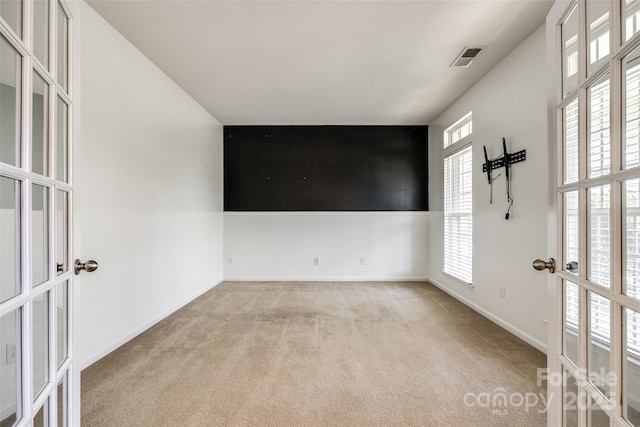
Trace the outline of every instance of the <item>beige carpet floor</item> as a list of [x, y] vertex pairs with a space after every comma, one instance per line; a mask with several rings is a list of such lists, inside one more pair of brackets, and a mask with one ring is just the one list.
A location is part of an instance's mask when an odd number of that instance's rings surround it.
[[[546, 426], [543, 402], [528, 408], [521, 398], [545, 394], [545, 388], [536, 385], [536, 369], [546, 366], [546, 356], [428, 283], [276, 282], [224, 282], [82, 372], [82, 422], [84, 426], [518, 426]], [[497, 397], [507, 395], [507, 406]]]

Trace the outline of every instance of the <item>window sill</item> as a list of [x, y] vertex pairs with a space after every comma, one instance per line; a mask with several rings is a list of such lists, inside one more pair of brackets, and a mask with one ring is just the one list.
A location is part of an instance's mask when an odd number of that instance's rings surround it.
[[459, 278], [451, 274], [444, 271], [443, 270], [443, 274], [448, 278], [454, 281], [459, 284], [463, 285], [469, 288], [469, 289], [473, 289], [474, 286], [473, 283], [468, 282]]

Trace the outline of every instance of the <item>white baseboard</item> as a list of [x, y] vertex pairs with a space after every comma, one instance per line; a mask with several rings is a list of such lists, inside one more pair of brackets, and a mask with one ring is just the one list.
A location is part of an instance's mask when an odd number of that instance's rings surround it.
[[381, 277], [359, 276], [330, 276], [308, 277], [285, 277], [279, 276], [275, 277], [257, 276], [239, 276], [237, 277], [231, 276], [229, 277], [225, 277], [225, 281], [269, 282], [341, 282], [365, 282], [370, 281], [381, 282], [385, 281], [414, 282], [424, 282], [428, 281], [428, 277]]
[[508, 331], [526, 342], [545, 354], [547, 354], [547, 345], [506, 321], [481, 307], [473, 303], [432, 278], [429, 278], [428, 281], [440, 289], [467, 306]]
[[224, 281], [224, 279], [219, 280], [190, 296], [148, 322], [139, 327], [116, 342], [110, 345], [84, 360], [80, 362], [80, 369], [83, 370], [118, 348], [129, 341], [142, 333], [170, 315], [205, 293], [212, 289]]

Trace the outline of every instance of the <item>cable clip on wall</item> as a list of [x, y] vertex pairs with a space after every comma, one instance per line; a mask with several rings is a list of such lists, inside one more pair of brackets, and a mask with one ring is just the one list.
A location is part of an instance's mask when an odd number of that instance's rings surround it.
[[485, 162], [483, 165], [483, 172], [486, 172], [490, 189], [490, 202], [492, 205], [493, 199], [493, 181], [498, 178], [501, 174], [499, 174], [495, 177], [492, 176], [492, 170], [505, 167], [507, 201], [509, 204], [507, 211], [505, 215], [505, 220], [508, 220], [510, 215], [510, 210], [514, 201], [511, 195], [510, 184], [510, 168], [512, 164], [526, 160], [526, 150], [522, 150], [514, 153], [508, 153], [507, 150], [505, 137], [502, 138], [503, 152], [497, 159], [489, 160], [487, 153], [486, 146], [483, 146], [484, 152]]

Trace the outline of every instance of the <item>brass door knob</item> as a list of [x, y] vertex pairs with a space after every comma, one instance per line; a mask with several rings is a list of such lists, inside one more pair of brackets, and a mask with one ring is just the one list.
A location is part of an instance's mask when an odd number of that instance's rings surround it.
[[77, 275], [83, 270], [87, 272], [91, 272], [95, 271], [98, 267], [98, 263], [96, 261], [92, 260], [87, 261], [83, 264], [79, 259], [75, 259], [75, 274]]
[[537, 260], [533, 261], [532, 265], [535, 270], [541, 271], [545, 269], [548, 269], [550, 273], [554, 273], [555, 271], [555, 260], [552, 258], [550, 258], [549, 261], [544, 261], [540, 259], [535, 259]]

